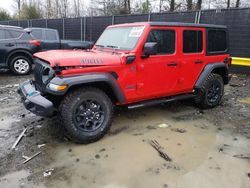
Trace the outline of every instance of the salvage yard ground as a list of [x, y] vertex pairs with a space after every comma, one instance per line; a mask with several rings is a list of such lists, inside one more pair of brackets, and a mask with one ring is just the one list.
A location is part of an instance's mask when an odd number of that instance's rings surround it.
[[[152, 107], [133, 110], [122, 108], [116, 110], [114, 122], [108, 135], [96, 143], [85, 145], [78, 145], [68, 141], [61, 133], [57, 119], [45, 119], [34, 115], [25, 110], [16, 92], [17, 84], [30, 78], [32, 76], [20, 77], [1, 72], [0, 78], [0, 187], [9, 188], [20, 187], [24, 188], [37, 187], [79, 187], [94, 188], [98, 187], [111, 188], [155, 188], [219, 188], [223, 187], [232, 188], [250, 188], [250, 76], [242, 75], [233, 75], [230, 85], [226, 86], [224, 99], [219, 107], [208, 110], [201, 110], [193, 106], [191, 101], [176, 102]], [[165, 161], [150, 144], [150, 140], [158, 141], [162, 149], [173, 161]], [[13, 151], [11, 147], [25, 128], [27, 128], [25, 135]], [[41, 151], [42, 152], [25, 164], [23, 156], [31, 156]]]

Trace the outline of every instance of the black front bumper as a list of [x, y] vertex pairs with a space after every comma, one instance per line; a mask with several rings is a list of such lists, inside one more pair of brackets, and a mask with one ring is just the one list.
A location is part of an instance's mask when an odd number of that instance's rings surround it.
[[19, 85], [18, 92], [21, 97], [23, 103], [26, 109], [37, 115], [41, 116], [48, 117], [53, 115], [55, 110], [54, 111], [53, 103], [41, 95], [39, 91], [36, 90], [33, 82], [31, 81], [26, 81]]

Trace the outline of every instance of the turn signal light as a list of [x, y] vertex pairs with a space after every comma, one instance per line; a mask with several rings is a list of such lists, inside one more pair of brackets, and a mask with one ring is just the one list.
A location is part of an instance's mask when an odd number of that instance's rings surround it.
[[51, 83], [48, 85], [49, 89], [50, 89], [54, 91], [61, 91], [65, 90], [68, 86], [69, 85], [58, 85]]

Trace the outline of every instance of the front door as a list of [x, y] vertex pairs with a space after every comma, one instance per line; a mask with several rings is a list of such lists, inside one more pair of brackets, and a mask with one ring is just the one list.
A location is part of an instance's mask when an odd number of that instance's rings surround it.
[[176, 50], [176, 45], [177, 37], [176, 30], [172, 28], [152, 28], [147, 38], [147, 42], [157, 42], [158, 50], [157, 54], [145, 58], [141, 58], [137, 65], [137, 94], [145, 99], [155, 98], [170, 95], [175, 89], [177, 82], [178, 75], [179, 69], [179, 64], [177, 55]]

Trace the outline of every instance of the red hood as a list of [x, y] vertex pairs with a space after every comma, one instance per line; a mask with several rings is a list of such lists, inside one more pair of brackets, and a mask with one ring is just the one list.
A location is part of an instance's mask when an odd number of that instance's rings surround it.
[[73, 50], [52, 50], [50, 51], [42, 52], [34, 54], [34, 57], [44, 60], [50, 63], [51, 67], [53, 67], [57, 65], [60, 66], [95, 66], [110, 65], [108, 66], [116, 65], [120, 65], [121, 63], [121, 54], [116, 54], [109, 52], [105, 52], [93, 50], [94, 51]]

